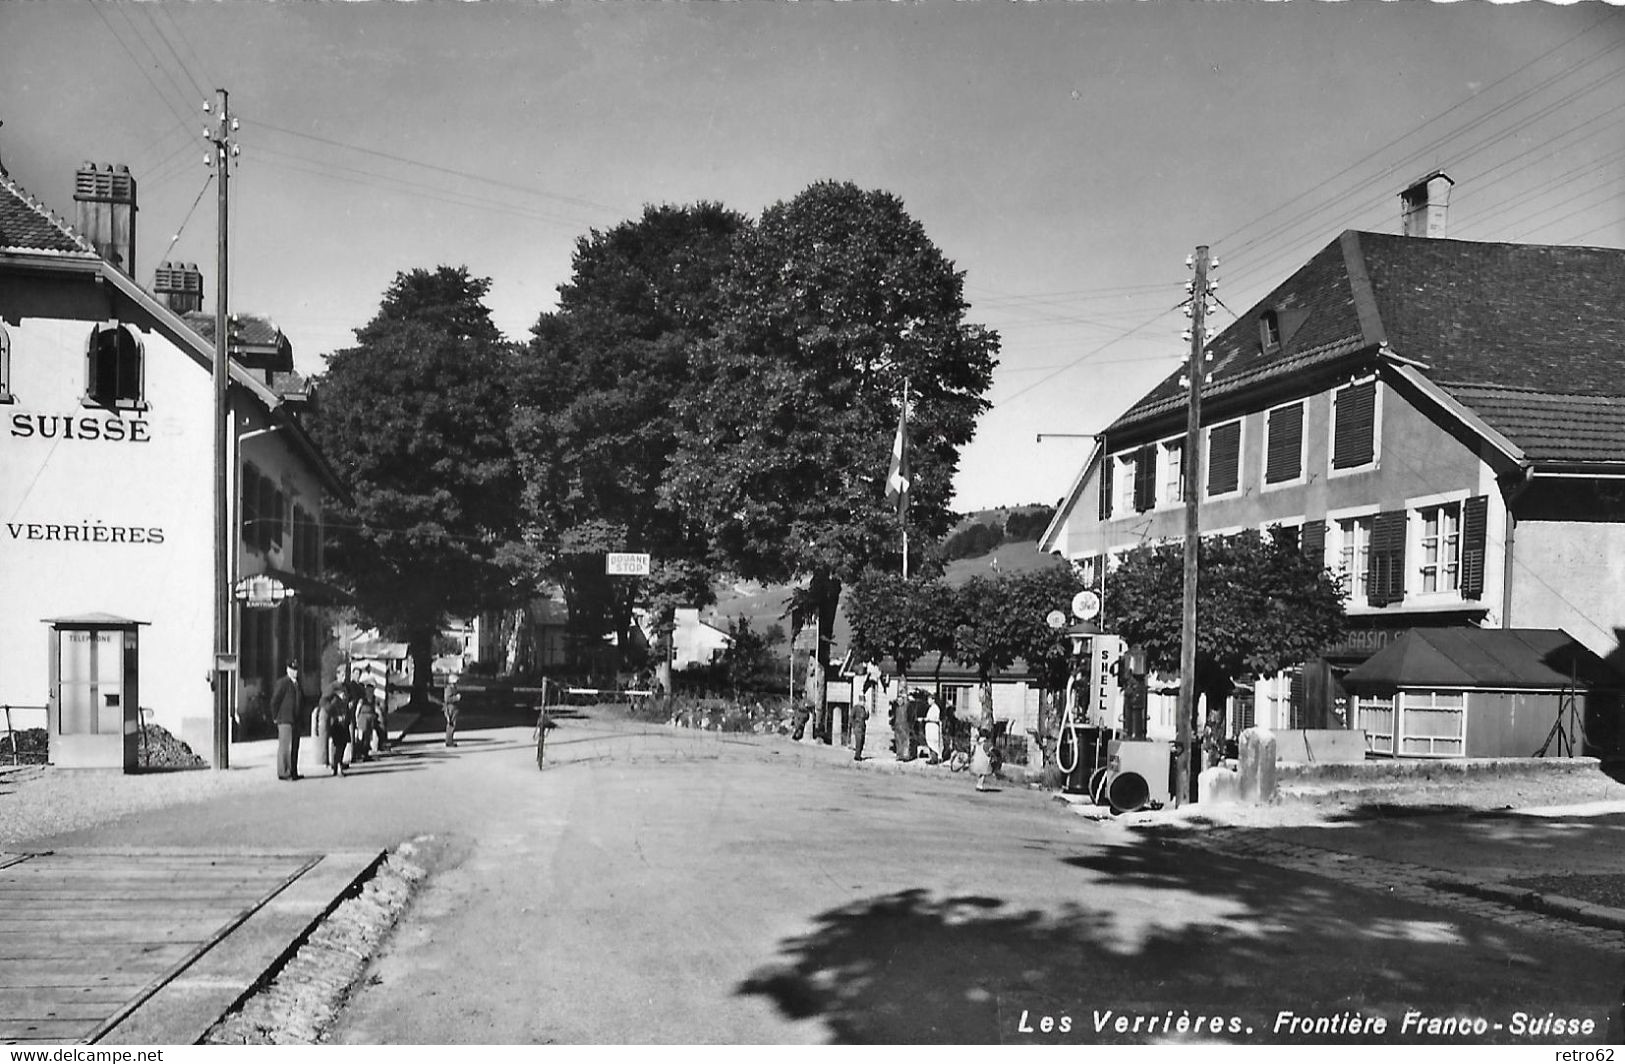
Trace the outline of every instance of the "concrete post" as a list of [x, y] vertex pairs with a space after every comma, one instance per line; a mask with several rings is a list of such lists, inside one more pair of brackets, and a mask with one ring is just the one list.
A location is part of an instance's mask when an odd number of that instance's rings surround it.
[[1239, 747], [1240, 796], [1242, 801], [1259, 804], [1273, 802], [1276, 797], [1276, 767], [1277, 753], [1275, 737], [1271, 731], [1261, 728], [1248, 728], [1241, 733]]

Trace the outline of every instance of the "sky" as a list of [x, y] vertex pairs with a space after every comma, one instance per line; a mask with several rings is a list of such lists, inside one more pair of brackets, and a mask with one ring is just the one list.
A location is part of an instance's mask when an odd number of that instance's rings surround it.
[[1219, 259], [1219, 298], [1239, 315], [1345, 228], [1398, 232], [1400, 189], [1436, 168], [1452, 177], [1451, 238], [1625, 247], [1625, 8], [1612, 4], [1101, 0], [533, 2], [0, 2], [0, 160], [17, 183], [71, 221], [73, 171], [86, 161], [130, 165], [139, 187], [137, 279], [148, 286], [160, 260], [198, 262], [213, 308], [217, 204], [205, 162], [203, 101], [227, 89], [241, 153], [230, 177], [230, 309], [270, 315], [291, 339], [300, 372], [320, 373], [326, 355], [349, 345], [398, 271], [453, 264], [490, 279], [493, 320], [520, 341], [567, 280], [577, 239], [638, 216], [646, 204], [715, 201], [753, 216], [824, 178], [892, 191], [964, 275], [968, 319], [999, 332], [1001, 358], [975, 440], [962, 451], [954, 505], [961, 510], [1058, 501], [1102, 429], [1181, 362], [1186, 257], [1205, 243]]

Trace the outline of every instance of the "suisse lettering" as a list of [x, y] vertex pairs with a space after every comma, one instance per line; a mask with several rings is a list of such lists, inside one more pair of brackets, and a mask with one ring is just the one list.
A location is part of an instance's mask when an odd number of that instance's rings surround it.
[[125, 420], [118, 417], [72, 416], [20, 412], [11, 415], [11, 437], [22, 439], [37, 437], [43, 439], [126, 441], [136, 443], [151, 442], [150, 422], [140, 419]]

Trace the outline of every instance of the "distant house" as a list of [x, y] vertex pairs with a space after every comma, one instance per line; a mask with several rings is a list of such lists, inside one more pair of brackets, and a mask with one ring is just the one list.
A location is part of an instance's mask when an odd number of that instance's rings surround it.
[[[675, 625], [672, 636], [672, 668], [677, 671], [710, 665], [718, 659], [733, 642], [727, 631], [702, 619], [698, 608], [680, 608], [675, 611]], [[659, 645], [649, 627], [645, 625], [645, 635], [651, 637], [651, 645]]]
[[[1450, 179], [1435, 172], [1403, 192], [1402, 235], [1345, 231], [1211, 341], [1202, 405], [1203, 463], [1198, 483], [1186, 485], [1183, 469], [1187, 392], [1175, 372], [1111, 423], [1073, 483], [1040, 546], [1079, 563], [1111, 599], [1114, 560], [1139, 543], [1182, 538], [1186, 491], [1198, 492], [1204, 534], [1277, 527], [1344, 580], [1350, 631], [1346, 640], [1282, 675], [1258, 678], [1228, 717], [1231, 732], [1255, 722], [1276, 727], [1383, 727], [1378, 711], [1355, 707], [1342, 681], [1347, 672], [1413, 630], [1426, 628], [1563, 629], [1601, 658], [1618, 663], [1625, 622], [1625, 249], [1457, 241], [1443, 238]], [[1152, 695], [1152, 734], [1173, 733], [1173, 698]], [[1460, 719], [1454, 743], [1428, 744], [1428, 756], [1456, 756], [1467, 747]], [[1396, 753], [1421, 753], [1400, 734]]]

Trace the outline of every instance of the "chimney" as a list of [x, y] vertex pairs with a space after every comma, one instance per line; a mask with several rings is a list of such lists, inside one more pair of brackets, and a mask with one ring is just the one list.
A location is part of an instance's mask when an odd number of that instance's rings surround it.
[[169, 309], [181, 314], [201, 311], [203, 307], [203, 290], [201, 273], [196, 263], [162, 262], [156, 270], [153, 290], [155, 294]]
[[1447, 234], [1449, 189], [1455, 183], [1441, 171], [1434, 171], [1402, 191], [1402, 234], [1406, 236], [1444, 238]]
[[78, 231], [95, 249], [102, 258], [128, 274], [133, 273], [136, 229], [136, 183], [127, 166], [109, 167], [103, 172], [93, 163], [87, 163], [76, 172], [74, 199], [77, 204]]

